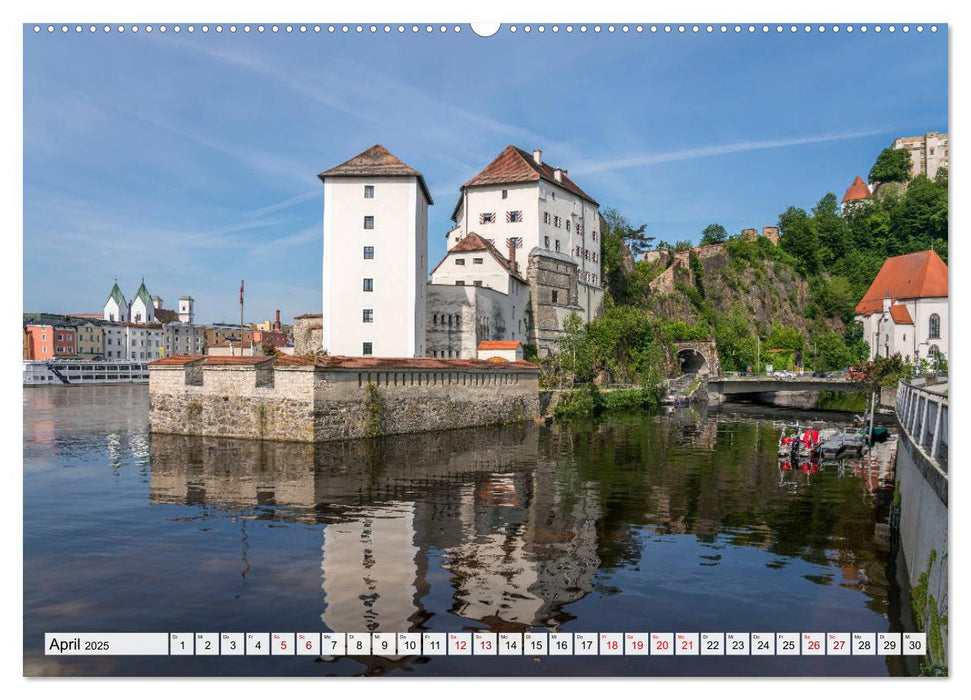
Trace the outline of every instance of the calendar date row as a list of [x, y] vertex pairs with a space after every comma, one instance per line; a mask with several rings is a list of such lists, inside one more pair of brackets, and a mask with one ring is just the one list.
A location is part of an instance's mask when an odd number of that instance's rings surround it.
[[306, 656], [336, 657], [355, 656], [571, 656], [586, 655], [609, 656], [774, 656], [797, 655], [833, 656], [924, 655], [927, 651], [925, 633], [768, 632], [622, 633], [543, 632], [503, 633], [473, 631], [444, 633], [337, 633], [333, 632], [273, 633], [251, 632], [197, 633], [46, 633], [45, 654], [60, 656], [87, 655]]

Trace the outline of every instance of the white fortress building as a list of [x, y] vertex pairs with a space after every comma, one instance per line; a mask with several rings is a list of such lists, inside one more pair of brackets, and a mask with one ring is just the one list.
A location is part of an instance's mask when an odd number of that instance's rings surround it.
[[904, 361], [911, 362], [922, 359], [932, 360], [939, 354], [948, 355], [948, 268], [935, 251], [929, 250], [886, 259], [870, 288], [855, 309], [856, 319], [863, 323], [864, 338], [870, 345], [870, 360], [877, 356], [888, 357], [899, 354]]
[[427, 230], [428, 208], [433, 202], [421, 173], [402, 162], [380, 145], [376, 145], [347, 161], [318, 175], [324, 186], [323, 234], [324, 238], [323, 275], [323, 348], [332, 355], [396, 357], [424, 357], [427, 266]]
[[539, 150], [529, 153], [510, 144], [474, 178], [465, 183], [451, 217], [455, 225], [446, 235], [447, 253], [432, 271], [428, 283], [427, 245], [428, 207], [434, 204], [421, 174], [378, 144], [345, 162], [318, 175], [324, 186], [324, 239], [322, 347], [330, 355], [475, 359], [480, 342], [503, 341], [534, 345], [541, 356], [555, 351], [565, 318], [577, 313], [587, 324], [601, 314], [604, 298], [602, 272], [599, 204], [568, 177], [566, 169], [545, 163]]
[[[535, 255], [576, 265], [577, 298], [564, 301], [561, 293], [553, 303], [551, 294], [534, 294], [533, 304], [568, 305], [590, 323], [599, 314], [603, 303], [599, 204], [567, 176], [567, 170], [544, 162], [541, 150], [525, 151], [510, 144], [479, 173], [463, 185], [452, 215], [456, 227], [447, 234], [449, 249], [473, 231], [503, 251], [510, 240], [532, 260]], [[544, 320], [533, 317], [534, 335], [542, 335]]]

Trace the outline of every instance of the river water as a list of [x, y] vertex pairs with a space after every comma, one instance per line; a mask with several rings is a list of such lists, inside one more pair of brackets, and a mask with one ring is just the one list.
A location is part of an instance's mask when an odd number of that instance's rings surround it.
[[494, 427], [317, 446], [148, 435], [147, 386], [36, 388], [24, 390], [24, 670], [27, 675], [772, 675], [905, 675], [898, 657], [342, 657], [45, 657], [44, 632], [560, 631], [565, 632], [901, 632], [900, 599], [887, 521], [894, 477], [889, 464], [866, 463], [824, 467], [814, 474], [780, 470], [776, 458], [775, 413], [683, 412], [666, 416], [617, 416], [567, 425]]

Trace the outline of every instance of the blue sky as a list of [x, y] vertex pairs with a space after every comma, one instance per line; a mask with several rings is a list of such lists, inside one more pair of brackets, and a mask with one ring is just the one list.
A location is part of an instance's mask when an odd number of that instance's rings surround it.
[[194, 296], [200, 322], [238, 319], [238, 280], [246, 278], [247, 321], [263, 320], [279, 307], [284, 317], [321, 310], [322, 188], [316, 174], [379, 142], [425, 175], [435, 201], [429, 220], [431, 266], [445, 253], [445, 235], [460, 186], [509, 144], [544, 150], [544, 160], [569, 169], [570, 176], [605, 207], [615, 207], [661, 240], [697, 240], [706, 224], [718, 221], [730, 231], [773, 224], [788, 204], [809, 208], [828, 190], [841, 195], [857, 174], [866, 175], [875, 156], [897, 136], [948, 130], [946, 28], [936, 33], [706, 34], [507, 33], [481, 39], [464, 27], [460, 34], [278, 34], [42, 33], [24, 32], [24, 306], [27, 311], [99, 312], [115, 277], [130, 298], [144, 275], [147, 286], [171, 308], [182, 293]]

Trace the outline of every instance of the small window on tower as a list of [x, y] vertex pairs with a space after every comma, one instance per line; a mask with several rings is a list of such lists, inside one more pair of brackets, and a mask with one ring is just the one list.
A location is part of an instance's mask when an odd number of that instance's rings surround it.
[[364, 229], [374, 229], [374, 216], [364, 216]]
[[363, 316], [362, 321], [365, 323], [373, 323], [373, 309], [363, 309]]
[[555, 304], [558, 303], [558, 291], [552, 289], [551, 294], [551, 303]]
[[502, 199], [507, 199], [508, 195], [508, 190], [504, 189], [502, 191]]
[[461, 280], [459, 280], [455, 282], [456, 286], [465, 286], [465, 281]]
[[363, 292], [373, 292], [373, 278], [363, 278]]
[[364, 185], [364, 198], [374, 198], [374, 185]]
[[363, 251], [363, 255], [364, 259], [374, 259], [374, 246], [364, 246]]
[[473, 258], [472, 260], [474, 265], [482, 265], [483, 263], [483, 258], [479, 257], [480, 258]]
[[363, 342], [362, 347], [362, 355], [369, 356], [373, 354], [373, 346], [371, 342]]
[[464, 266], [465, 264], [465, 259], [463, 258], [455, 258], [455, 264], [460, 266]]

